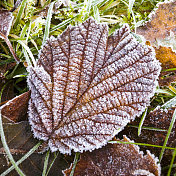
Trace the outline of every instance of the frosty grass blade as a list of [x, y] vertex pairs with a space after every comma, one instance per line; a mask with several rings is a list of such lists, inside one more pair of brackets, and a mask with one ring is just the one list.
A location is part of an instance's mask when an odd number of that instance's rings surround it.
[[102, 147], [120, 131], [132, 120], [143, 112], [148, 105], [156, 87], [158, 76], [161, 68], [159, 63], [155, 58], [155, 54], [153, 50], [150, 46], [143, 46], [130, 34], [129, 27], [125, 25], [114, 33], [112, 36], [108, 37], [108, 28], [107, 24], [97, 24], [94, 19], [90, 18], [83, 23], [74, 27], [69, 26], [63, 33], [56, 38], [52, 37], [47, 40], [40, 52], [38, 62], [36, 67], [29, 67], [28, 85], [31, 91], [31, 98], [29, 102], [29, 120], [35, 137], [43, 140], [47, 142], [52, 152], [59, 150], [62, 153], [70, 154], [72, 149], [76, 152], [90, 151]]

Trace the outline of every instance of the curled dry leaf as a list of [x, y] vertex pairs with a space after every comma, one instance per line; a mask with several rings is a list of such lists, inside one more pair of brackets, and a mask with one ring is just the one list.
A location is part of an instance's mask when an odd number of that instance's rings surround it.
[[3, 116], [13, 121], [14, 122], [18, 122], [27, 120], [27, 115], [28, 103], [30, 96], [30, 91], [26, 92], [22, 94], [21, 95], [16, 97], [9, 101], [0, 108], [1, 110], [2, 116]]
[[0, 10], [0, 37], [4, 39], [8, 36], [11, 26], [13, 18], [12, 13], [6, 10]]
[[[143, 152], [140, 152], [138, 146], [137, 146], [130, 144], [126, 144], [120, 143], [122, 144], [109, 144], [102, 148], [98, 150], [96, 150], [92, 152], [86, 152], [82, 154], [81, 153], [80, 160], [77, 164], [74, 172], [74, 176], [104, 176], [109, 175], [107, 176], [123, 175], [134, 176], [138, 175], [147, 176], [159, 176], [160, 174], [160, 167], [157, 163], [157, 160], [148, 150], [146, 155], [143, 155]], [[64, 171], [65, 176], [69, 176], [73, 165], [70, 165], [72, 166], [68, 169]], [[124, 137], [124, 139], [120, 142], [133, 142], [128, 139], [129, 138]]]
[[[175, 107], [167, 109], [164, 110], [159, 108], [149, 113], [145, 119], [144, 124], [143, 122], [143, 127], [150, 127], [158, 129], [167, 130], [165, 131], [161, 131], [143, 129], [139, 137], [138, 134], [137, 128], [130, 127], [126, 127], [119, 135], [120, 136], [125, 135], [123, 134], [128, 135], [129, 138], [135, 140], [135, 142], [150, 144], [155, 145], [163, 146], [167, 132], [169, 128], [171, 121], [175, 108]], [[176, 146], [176, 123], [175, 123], [171, 132], [167, 143], [167, 147], [170, 147], [175, 148]], [[173, 151], [171, 150], [165, 150], [163, 158], [161, 162], [161, 166], [169, 166], [172, 158]], [[161, 150], [160, 148], [153, 147], [141, 146], [141, 149], [145, 149], [143, 150], [149, 149], [155, 156], [159, 157]], [[132, 124], [133, 125], [138, 126], [140, 119], [136, 119]], [[162, 174], [163, 176], [167, 175], [167, 169], [163, 170]], [[176, 169], [172, 168], [172, 173], [176, 173]]]
[[172, 1], [174, 2], [169, 2], [159, 3], [158, 9], [153, 12], [151, 16], [151, 20], [145, 24], [146, 25], [140, 27], [137, 29], [137, 33], [142, 35], [146, 37], [145, 38], [153, 43], [157, 39], [163, 39], [169, 36], [170, 35], [170, 31], [174, 32], [176, 35], [176, 18], [175, 20], [176, 12], [176, 1]]
[[31, 91], [31, 98], [29, 104], [29, 120], [35, 137], [42, 140], [47, 141], [52, 152], [58, 150], [62, 153], [70, 154], [72, 149], [76, 152], [86, 150], [93, 150], [104, 145], [126, 126], [126, 124], [142, 113], [150, 101], [150, 97], [153, 96], [160, 70], [160, 64], [155, 58], [155, 54], [152, 48], [148, 46], [144, 46], [138, 42], [130, 33], [128, 26], [124, 26], [113, 35], [108, 38], [108, 28], [106, 24], [97, 24], [91, 17], [83, 23], [75, 27], [68, 27], [64, 33], [56, 38], [52, 37], [48, 39], [40, 52], [37, 66], [28, 68], [29, 72], [28, 80], [28, 84]]

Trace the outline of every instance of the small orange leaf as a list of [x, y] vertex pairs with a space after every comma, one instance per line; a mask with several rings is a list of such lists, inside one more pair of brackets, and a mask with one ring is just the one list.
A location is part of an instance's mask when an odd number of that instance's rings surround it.
[[[165, 69], [176, 68], [176, 54], [172, 49], [171, 47], [158, 46], [160, 47], [158, 48], [155, 47], [156, 57], [162, 64], [162, 68], [163, 70]], [[175, 71], [172, 71], [168, 72], [161, 72], [159, 78], [159, 85], [162, 86], [169, 86], [172, 82], [176, 82], [176, 78]]]
[[173, 48], [169, 47], [159, 46], [159, 48], [155, 48], [156, 56], [156, 57], [162, 64], [162, 69], [176, 68], [176, 53], [171, 49]]

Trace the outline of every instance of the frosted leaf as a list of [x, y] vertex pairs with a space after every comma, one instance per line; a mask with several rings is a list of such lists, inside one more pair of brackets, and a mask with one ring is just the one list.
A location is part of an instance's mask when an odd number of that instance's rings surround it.
[[148, 104], [151, 96], [153, 96], [160, 70], [160, 64], [155, 58], [154, 50], [148, 46], [144, 46], [137, 42], [135, 38], [130, 33], [128, 26], [125, 25], [112, 36], [108, 37], [108, 28], [106, 24], [97, 24], [91, 17], [83, 23], [75, 27], [68, 27], [61, 35], [56, 38], [52, 37], [47, 40], [40, 52], [37, 66], [28, 68], [29, 72], [28, 80], [28, 84], [31, 91], [31, 98], [29, 102], [29, 120], [35, 137], [42, 140], [47, 141], [52, 152], [58, 150], [62, 153], [70, 154], [72, 150], [82, 152], [86, 149], [90, 151], [103, 146], [120, 131], [132, 120], [143, 112]]
[[[0, 37], [4, 39], [4, 37], [5, 36], [7, 37], [9, 33], [11, 26], [13, 18], [12, 13], [6, 10], [0, 10]], [[2, 34], [4, 35], [3, 37]]]
[[[158, 159], [156, 158], [149, 152], [148, 150], [146, 155], [143, 155], [143, 152], [140, 151], [138, 146], [137, 146], [130, 144], [119, 144], [113, 143], [115, 144], [109, 144], [106, 146], [98, 150], [96, 150], [92, 152], [86, 152], [82, 154], [81, 153], [80, 160], [77, 164], [74, 172], [74, 176], [118, 176], [122, 175], [125, 176], [159, 176], [161, 171], [160, 172], [161, 168], [157, 163]], [[69, 176], [73, 165], [68, 169], [66, 171], [65, 169], [64, 174], [65, 176]], [[124, 142], [132, 142], [126, 137], [121, 141]]]

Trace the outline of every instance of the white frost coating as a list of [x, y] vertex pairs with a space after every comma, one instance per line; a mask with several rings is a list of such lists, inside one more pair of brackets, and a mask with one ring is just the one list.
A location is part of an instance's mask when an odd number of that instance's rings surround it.
[[157, 157], [156, 158], [154, 154], [150, 154], [152, 153], [148, 150], [147, 151], [147, 155], [151, 156], [152, 159], [153, 157], [155, 161], [155, 165], [159, 166], [158, 167], [158, 175], [160, 176], [161, 174], [161, 166], [159, 162], [159, 159]]
[[46, 41], [40, 52], [37, 66], [33, 68], [29, 68], [28, 84], [31, 91], [31, 100], [29, 104], [29, 119], [35, 137], [44, 140], [48, 140], [48, 144], [52, 152], [59, 150], [61, 153], [70, 154], [72, 149], [76, 152], [91, 151], [99, 148], [103, 146], [119, 132], [132, 120], [137, 116], [141, 115], [145, 109], [154, 93], [157, 83], [157, 79], [161, 68], [159, 63], [155, 58], [155, 54], [152, 47], [144, 46], [137, 42], [135, 38], [130, 34], [129, 27], [125, 25], [114, 33], [114, 35], [108, 37], [108, 27], [104, 24], [97, 24], [91, 17], [83, 23], [75, 27], [69, 27], [61, 35], [56, 38], [52, 37]]
[[135, 173], [132, 174], [139, 175], [143, 175], [152, 176], [156, 176], [154, 174], [149, 172], [150, 171], [140, 169], [133, 172]]

